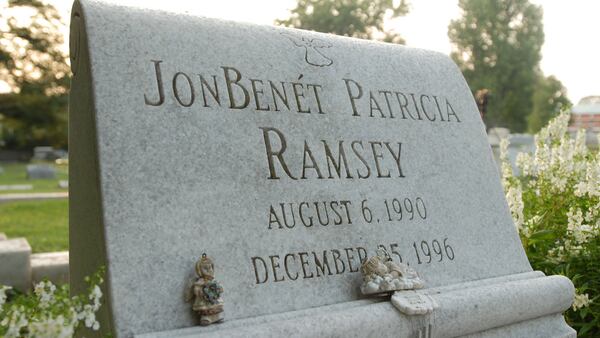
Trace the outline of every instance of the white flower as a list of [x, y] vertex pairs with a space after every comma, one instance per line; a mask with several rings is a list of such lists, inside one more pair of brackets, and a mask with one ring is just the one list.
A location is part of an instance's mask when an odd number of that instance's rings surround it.
[[[96, 319], [96, 314], [101, 304], [102, 293], [100, 288], [96, 285], [91, 288], [89, 295], [69, 297], [66, 293], [66, 289], [61, 289], [57, 292], [57, 288], [52, 283], [44, 281], [35, 285], [33, 295], [27, 295], [19, 296], [15, 302], [4, 304], [8, 287], [0, 287], [0, 293], [2, 297], [2, 303], [0, 309], [3, 318], [0, 322], [0, 326], [4, 334], [2, 337], [13, 338], [68, 338], [73, 337], [75, 329], [82, 321], [85, 326], [94, 330], [99, 330], [100, 324]], [[20, 297], [26, 298], [25, 302], [21, 302]], [[15, 304], [27, 304], [26, 306]], [[89, 303], [85, 302], [89, 298]]]
[[29, 336], [39, 338], [52, 338], [56, 337], [63, 338], [69, 338], [73, 336], [74, 332], [74, 325], [70, 323], [66, 323], [64, 315], [59, 315], [55, 318], [49, 315], [38, 319], [37, 321], [33, 322], [28, 326]]
[[2, 306], [5, 302], [7, 298], [6, 293], [6, 291], [12, 289], [12, 288], [13, 287], [1, 285], [3, 286], [0, 286], [0, 313], [2, 310]]
[[93, 305], [92, 308], [94, 312], [98, 310], [100, 308], [101, 304], [100, 300], [102, 296], [102, 294], [101, 290], [98, 285], [95, 285], [91, 292], [89, 296], [89, 299], [93, 301]]
[[519, 232], [523, 229], [524, 218], [523, 211], [524, 205], [522, 199], [522, 194], [521, 187], [517, 185], [517, 186], [513, 187], [509, 187], [506, 193], [506, 197], [510, 211], [514, 221], [516, 227]]
[[590, 302], [591, 302], [587, 293], [585, 294], [576, 294], [572, 305], [573, 310], [577, 311], [579, 309], [589, 306]]
[[584, 219], [582, 210], [578, 208], [570, 208], [567, 214], [568, 223], [567, 226], [567, 230], [571, 231], [577, 243], [583, 244], [587, 242], [589, 238], [593, 235], [593, 230], [591, 226], [583, 223]]
[[54, 293], [56, 290], [56, 286], [48, 281], [42, 281], [35, 285], [34, 289], [34, 293], [38, 296], [40, 301], [40, 305], [42, 308], [46, 308], [50, 306], [54, 301]]
[[532, 174], [533, 174], [532, 162], [532, 158], [530, 154], [522, 152], [519, 152], [516, 158], [516, 166], [520, 169], [523, 176], [528, 176]]

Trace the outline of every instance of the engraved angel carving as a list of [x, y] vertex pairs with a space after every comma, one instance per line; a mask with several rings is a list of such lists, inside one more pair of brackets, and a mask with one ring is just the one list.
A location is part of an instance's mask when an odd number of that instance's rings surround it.
[[289, 40], [293, 42], [295, 46], [299, 47], [304, 48], [305, 52], [305, 61], [311, 65], [320, 67], [329, 66], [333, 64], [333, 60], [328, 57], [322, 53], [321, 49], [333, 47], [330, 43], [324, 41], [317, 38], [309, 38], [290, 35], [291, 34], [282, 33], [282, 35], [286, 36]]

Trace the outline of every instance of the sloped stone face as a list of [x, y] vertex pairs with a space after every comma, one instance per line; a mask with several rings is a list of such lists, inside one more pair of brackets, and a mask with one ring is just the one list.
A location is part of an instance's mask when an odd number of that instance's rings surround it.
[[71, 273], [73, 281], [102, 264], [108, 265], [108, 303], [103, 324], [109, 325], [120, 336], [191, 326], [195, 323], [190, 305], [181, 296], [194, 274], [194, 263], [204, 252], [214, 259], [216, 279], [223, 283], [226, 319], [234, 320], [359, 300], [360, 264], [382, 246], [394, 259], [414, 266], [429, 288], [531, 271], [510, 216], [482, 123], [470, 91], [457, 67], [444, 54], [302, 31], [253, 25], [85, 2], [82, 10], [77, 3], [73, 11], [71, 47], [74, 72], [70, 119]]

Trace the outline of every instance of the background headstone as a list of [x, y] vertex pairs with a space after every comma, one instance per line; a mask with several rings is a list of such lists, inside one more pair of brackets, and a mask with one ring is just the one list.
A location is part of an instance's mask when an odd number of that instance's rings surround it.
[[50, 160], [54, 151], [54, 148], [50, 146], [37, 146], [39, 147], [34, 147], [33, 152], [33, 159], [36, 160]]
[[31, 286], [31, 271], [30, 262], [31, 248], [25, 238], [12, 238], [8, 239], [0, 240], [0, 285], [6, 285], [11, 286], [23, 292], [25, 292], [29, 290]]
[[26, 166], [26, 174], [28, 179], [54, 179], [56, 176], [56, 171], [53, 167], [46, 165], [41, 165], [33, 164]]
[[0, 191], [15, 190], [31, 190], [33, 189], [33, 185], [29, 184], [15, 184], [11, 185], [0, 185]]
[[69, 254], [66, 250], [61, 252], [54, 252], [31, 254], [31, 278], [33, 283], [38, 283], [44, 280], [48, 280], [55, 284], [63, 284], [68, 283], [69, 277]]

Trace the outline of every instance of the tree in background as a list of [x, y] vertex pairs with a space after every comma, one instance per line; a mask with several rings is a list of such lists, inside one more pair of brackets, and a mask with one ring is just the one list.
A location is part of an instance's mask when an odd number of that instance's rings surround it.
[[469, 0], [460, 0], [459, 5], [462, 10], [462, 17], [450, 23], [448, 34], [453, 45], [452, 57], [462, 71], [473, 92], [485, 88], [491, 92], [485, 123], [489, 127], [506, 127], [515, 132], [524, 132], [527, 128], [527, 118], [533, 108], [533, 96], [540, 72], [539, 64], [544, 36], [542, 19], [543, 15], [541, 7], [532, 4], [527, 0], [499, 0], [491, 1]]
[[559, 115], [560, 111], [571, 106], [571, 102], [567, 97], [566, 89], [558, 79], [553, 76], [545, 77], [539, 75], [533, 96], [533, 106], [531, 114], [528, 117], [528, 132], [532, 133], [536, 133], [543, 127], [553, 118]]
[[393, 0], [298, 0], [296, 7], [291, 12], [290, 18], [283, 20], [277, 20], [275, 24], [291, 27], [365, 39], [374, 39], [378, 38], [386, 42], [399, 43], [404, 43], [403, 39], [397, 34], [393, 32], [384, 32], [384, 21], [406, 15], [409, 9], [405, 0], [395, 4]]
[[67, 96], [70, 71], [66, 61], [67, 55], [61, 48], [64, 40], [59, 28], [64, 25], [57, 10], [52, 6], [37, 0], [11, 0], [0, 4], [0, 80], [10, 86], [10, 92], [0, 94], [0, 144], [7, 148], [20, 149], [30, 148], [36, 145], [50, 145], [65, 147], [67, 143]]

